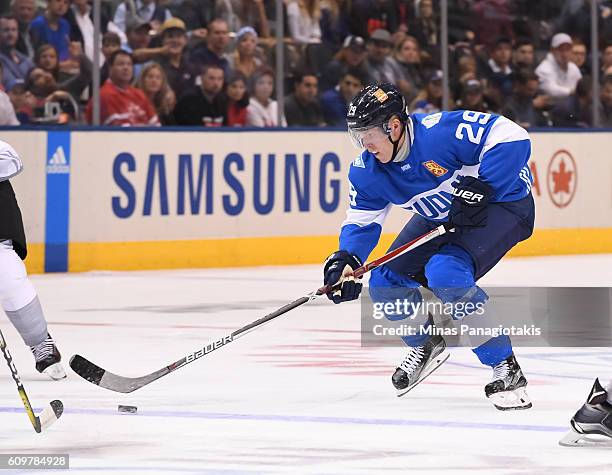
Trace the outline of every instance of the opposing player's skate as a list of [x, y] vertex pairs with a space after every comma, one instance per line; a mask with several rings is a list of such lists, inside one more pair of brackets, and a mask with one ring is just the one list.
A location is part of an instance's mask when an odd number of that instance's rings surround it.
[[444, 339], [440, 336], [434, 336], [424, 344], [426, 345], [411, 348], [406, 357], [395, 371], [392, 377], [392, 382], [397, 391], [397, 396], [401, 397], [422, 381], [448, 359], [449, 355]]
[[60, 380], [66, 378], [66, 374], [61, 362], [61, 355], [58, 350], [52, 337], [47, 333], [47, 338], [38, 345], [30, 347], [36, 362], [36, 370], [42, 374], [45, 374], [54, 380]]
[[584, 446], [595, 446], [612, 448], [612, 405], [607, 400], [608, 395], [605, 389], [601, 385], [598, 379], [596, 379], [586, 402], [576, 413], [570, 421], [571, 431], [564, 436], [559, 442], [560, 445], [569, 447]]
[[531, 408], [532, 404], [526, 392], [527, 381], [513, 353], [506, 359], [493, 368], [494, 374], [491, 382], [485, 386], [485, 392], [486, 396], [494, 405], [498, 410], [522, 410]]

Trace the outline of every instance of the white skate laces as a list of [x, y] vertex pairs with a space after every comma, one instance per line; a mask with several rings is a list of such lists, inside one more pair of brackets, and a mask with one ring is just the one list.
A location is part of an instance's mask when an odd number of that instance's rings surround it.
[[510, 369], [508, 363], [504, 359], [504, 361], [493, 368], [493, 374], [492, 381], [501, 380], [505, 380], [510, 373]]
[[424, 347], [422, 346], [412, 348], [406, 357], [402, 362], [399, 367], [403, 370], [409, 375], [413, 373], [415, 369], [417, 369], [423, 358], [424, 354]]
[[55, 344], [53, 339], [49, 335], [45, 340], [37, 345], [29, 347], [33, 354], [36, 362], [43, 361], [53, 355], [54, 349]]

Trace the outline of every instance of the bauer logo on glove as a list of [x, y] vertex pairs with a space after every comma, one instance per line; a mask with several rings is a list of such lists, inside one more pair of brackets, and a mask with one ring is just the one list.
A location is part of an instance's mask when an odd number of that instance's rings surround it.
[[493, 188], [486, 183], [474, 177], [467, 176], [462, 179], [457, 187], [451, 191], [454, 197], [449, 212], [449, 222], [457, 228], [472, 228], [485, 226], [487, 222], [488, 206], [490, 200], [494, 193]]
[[353, 275], [353, 271], [363, 265], [358, 257], [343, 250], [340, 250], [332, 254], [326, 259], [324, 267], [324, 284], [333, 286], [335, 289], [327, 294], [328, 298], [336, 304], [347, 301], [356, 300], [359, 296], [362, 289], [362, 285], [360, 277], [357, 281]]

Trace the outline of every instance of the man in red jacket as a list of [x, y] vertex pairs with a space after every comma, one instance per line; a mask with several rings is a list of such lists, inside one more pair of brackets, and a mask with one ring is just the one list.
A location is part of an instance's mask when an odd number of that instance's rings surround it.
[[[112, 54], [108, 60], [109, 68], [109, 78], [100, 89], [100, 125], [131, 126], [159, 126], [160, 123], [153, 106], [141, 90], [131, 86], [133, 71], [133, 61], [131, 55], [123, 50], [118, 50]], [[88, 122], [92, 123], [92, 102], [90, 101], [87, 107], [86, 112]]]

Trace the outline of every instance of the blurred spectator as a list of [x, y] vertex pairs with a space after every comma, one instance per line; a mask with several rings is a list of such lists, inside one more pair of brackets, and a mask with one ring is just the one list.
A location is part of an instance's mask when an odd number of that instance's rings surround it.
[[[556, 22], [561, 30], [566, 32], [574, 38], [578, 38], [581, 42], [586, 42], [590, 40], [591, 23], [590, 0], [567, 0], [559, 3], [562, 8], [560, 15], [556, 18]], [[600, 0], [598, 3], [602, 3]]]
[[[247, 125], [257, 127], [278, 127], [278, 104], [276, 100], [271, 99], [274, 86], [274, 74], [272, 70], [268, 69], [263, 69], [255, 73], [252, 78], [252, 84], [251, 95], [247, 112]], [[283, 115], [281, 126], [287, 125]]]
[[155, 59], [163, 69], [170, 87], [179, 99], [186, 92], [193, 87], [195, 78], [192, 67], [189, 63], [186, 57], [185, 50], [187, 43], [187, 38], [185, 24], [180, 18], [171, 18], [163, 23], [160, 29], [163, 53]]
[[472, 8], [473, 18], [473, 25], [472, 29], [475, 33], [476, 37], [475, 42], [486, 47], [491, 47], [497, 37], [503, 36], [513, 38], [511, 3], [509, 0], [476, 0]]
[[[71, 41], [80, 43], [85, 54], [90, 61], [94, 62], [94, 50], [93, 37], [94, 33], [93, 16], [93, 9], [88, 0], [72, 0], [72, 3], [64, 17], [70, 25], [70, 37]], [[105, 34], [109, 28], [109, 21], [111, 20], [110, 5], [106, 2], [101, 2], [101, 20], [100, 25], [102, 34]], [[103, 59], [100, 52], [100, 61], [104, 60]]]
[[163, 69], [159, 64], [152, 62], [145, 65], [143, 68], [136, 87], [141, 90], [153, 106], [162, 125], [175, 125], [173, 113], [174, 108], [176, 104], [176, 96], [169, 84], [165, 73]]
[[335, 52], [342, 44], [344, 39], [349, 35], [348, 22], [348, 2], [344, 0], [321, 0], [321, 18], [320, 22], [322, 41], [330, 47]]
[[[412, 113], [424, 113], [429, 114], [441, 111], [442, 105], [442, 97], [443, 91], [442, 80], [443, 76], [442, 71], [437, 70], [431, 74], [426, 85], [419, 93], [413, 101], [409, 108]], [[450, 110], [453, 107], [449, 107]]]
[[121, 42], [120, 38], [118, 34], [113, 32], [108, 32], [103, 35], [102, 40], [102, 46], [101, 50], [104, 57], [104, 61], [100, 70], [100, 84], [103, 84], [108, 78], [108, 60], [113, 53], [121, 48]]
[[[3, 91], [5, 90], [0, 89], [0, 126], [12, 126], [19, 125], [20, 123], [16, 116], [14, 108], [12, 103], [8, 95]], [[2, 67], [2, 63], [0, 63], [0, 85], [2, 82], [2, 76], [3, 72]]]
[[18, 22], [19, 32], [19, 36], [16, 47], [18, 51], [31, 58], [34, 56], [35, 48], [34, 48], [30, 34], [30, 25], [32, 21], [37, 15], [36, 3], [35, 0], [13, 0], [11, 3], [11, 14]]
[[[345, 70], [349, 68], [357, 68], [361, 69], [362, 73], [367, 74], [368, 70], [368, 65], [366, 59], [366, 48], [364, 39], [359, 36], [348, 35], [345, 39], [342, 48], [328, 64], [323, 70], [320, 83], [322, 88], [326, 90], [335, 86], [339, 77], [341, 77]], [[366, 83], [370, 82], [368, 77]]]
[[70, 33], [70, 26], [67, 20], [63, 18], [69, 7], [69, 0], [48, 0], [47, 7], [44, 13], [35, 18], [30, 25], [30, 29], [33, 45], [36, 49], [43, 44], [49, 44], [53, 45], [58, 53], [60, 62], [62, 62], [69, 59]]
[[32, 108], [28, 113], [30, 122], [42, 124], [66, 124], [70, 122], [78, 121], [79, 107], [74, 97], [67, 92], [59, 89], [55, 80], [52, 74], [40, 68], [34, 67], [29, 73], [26, 79], [25, 88], [34, 98], [34, 103]]
[[72, 45], [75, 64], [73, 68], [69, 69], [65, 67], [61, 71], [58, 59], [58, 55], [54, 47], [49, 44], [42, 45], [37, 49], [34, 60], [36, 66], [52, 74], [57, 84], [58, 88], [69, 92], [73, 97], [78, 98], [89, 85], [91, 80], [92, 72], [92, 64], [85, 56], [80, 48], [80, 43], [75, 43]]
[[601, 76], [602, 78], [612, 73], [612, 42], [605, 44], [602, 49], [601, 70]]
[[229, 67], [234, 71], [239, 72], [249, 79], [255, 71], [262, 66], [262, 61], [257, 56], [257, 33], [253, 28], [248, 26], [240, 29], [236, 35], [236, 51], [228, 57], [229, 63]]
[[532, 40], [525, 38], [519, 38], [515, 43], [513, 49], [513, 67], [516, 69], [528, 69], [533, 71], [535, 67], [535, 49]]
[[295, 91], [285, 98], [284, 109], [285, 116], [288, 126], [320, 126], [324, 125], [324, 120], [320, 104], [317, 97], [318, 89], [318, 81], [315, 74], [308, 72], [303, 73], [299, 72], [294, 75], [295, 85]]
[[172, 13], [177, 17], [182, 19], [185, 23], [188, 31], [201, 29], [210, 23], [214, 17], [215, 11], [215, 0], [181, 0], [172, 4]]
[[127, 44], [122, 44], [122, 49], [131, 54], [134, 65], [134, 76], [139, 77], [144, 63], [154, 59], [159, 55], [166, 53], [166, 48], [162, 47], [154, 48], [150, 47], [152, 25], [148, 22], [132, 17], [128, 21], [126, 27], [126, 34]]
[[477, 79], [470, 79], [464, 84], [460, 99], [457, 103], [455, 110], [468, 110], [489, 113], [493, 112], [493, 111], [486, 102], [484, 97], [482, 84]]
[[[159, 126], [160, 122], [153, 106], [141, 90], [131, 86], [134, 68], [131, 54], [123, 50], [118, 50], [113, 53], [108, 60], [109, 68], [109, 78], [100, 89], [100, 120], [102, 125], [129, 126]], [[89, 101], [86, 111], [87, 121], [92, 124], [92, 102]]]
[[225, 76], [229, 76], [230, 69], [228, 60], [225, 56], [225, 52], [229, 44], [230, 40], [228, 24], [225, 20], [216, 18], [208, 26], [208, 32], [205, 45], [195, 48], [190, 56], [190, 61], [199, 67], [206, 65], [215, 65], [221, 68], [224, 72]]
[[601, 91], [600, 100], [601, 100], [599, 112], [600, 126], [605, 127], [612, 128], [612, 73], [604, 77], [602, 86]]
[[226, 21], [230, 30], [234, 32], [251, 25], [264, 39], [270, 36], [270, 31], [269, 24], [264, 5], [264, 0], [216, 0], [215, 5], [215, 12], [217, 17]]
[[4, 16], [0, 18], [0, 61], [3, 67], [3, 84], [6, 89], [10, 90], [16, 81], [24, 81], [28, 72], [33, 66], [32, 61], [22, 53], [17, 50], [16, 46], [19, 34], [17, 21], [14, 17], [8, 16]]
[[300, 44], [321, 43], [321, 32], [319, 22], [321, 15], [321, 10], [319, 0], [289, 0], [287, 7], [287, 17], [288, 21], [289, 35], [296, 43]]
[[529, 70], [519, 70], [514, 77], [514, 93], [507, 101], [502, 110], [501, 114], [525, 128], [534, 127], [542, 127], [550, 125], [546, 115], [542, 112], [544, 108], [548, 106], [548, 96], [538, 96], [539, 79], [535, 73]]
[[448, 3], [448, 26], [449, 44], [457, 46], [462, 45], [468, 45], [474, 42], [475, 35], [471, 28], [472, 24], [471, 11], [473, 0], [455, 0]]
[[423, 87], [425, 74], [421, 61], [421, 54], [420, 47], [415, 37], [407, 36], [399, 43], [394, 56], [391, 60], [395, 65], [399, 72], [399, 76], [397, 84], [406, 98], [408, 102], [412, 101], [420, 89]]
[[433, 10], [433, 0], [421, 0], [418, 5], [419, 15], [413, 21], [409, 23], [408, 29], [408, 33], [416, 38], [421, 48], [428, 51], [433, 56], [437, 56], [438, 46], [440, 42], [439, 33], [439, 21]]
[[401, 77], [401, 72], [396, 63], [392, 61], [391, 57], [392, 47], [392, 38], [390, 34], [387, 30], [380, 29], [373, 31], [367, 46], [367, 56], [369, 67], [369, 75], [375, 82], [382, 83], [390, 83], [397, 84]]
[[354, 0], [350, 8], [349, 23], [349, 29], [352, 34], [366, 38], [377, 29], [385, 29], [389, 31], [397, 31], [397, 15], [393, 0]]
[[339, 84], [334, 88], [324, 92], [321, 97], [321, 106], [326, 124], [330, 126], [346, 126], [346, 118], [349, 103], [364, 86], [364, 77], [362, 73], [359, 69], [348, 69], [340, 79]]
[[30, 123], [32, 113], [36, 104], [36, 99], [31, 92], [27, 90], [24, 83], [17, 83], [8, 93], [11, 102], [17, 118], [21, 125]]
[[476, 59], [471, 52], [469, 54], [465, 54], [459, 57], [456, 68], [452, 68], [451, 85], [453, 97], [458, 98], [460, 97], [463, 89], [463, 85], [470, 79], [479, 79], [478, 74], [478, 68]]
[[203, 67], [201, 77], [201, 85], [195, 88], [193, 92], [185, 94], [178, 102], [175, 111], [176, 124], [183, 125], [213, 127], [220, 127], [227, 123], [227, 99], [223, 92], [224, 78], [224, 71], [219, 65], [213, 64], [208, 64]]
[[581, 78], [576, 85], [575, 93], [556, 101], [551, 108], [550, 113], [554, 127], [579, 127], [581, 128], [590, 127], [592, 119], [592, 81], [588, 78]]
[[535, 71], [540, 80], [540, 87], [542, 91], [556, 100], [565, 98], [575, 92], [576, 85], [582, 76], [577, 66], [570, 61], [572, 50], [572, 41], [570, 36], [564, 33], [556, 33], [551, 40], [551, 49], [544, 60], [539, 64]]
[[113, 23], [121, 30], [127, 32], [127, 25], [130, 21], [139, 21], [143, 23], [150, 23], [155, 32], [163, 22], [171, 18], [171, 12], [162, 4], [165, 2], [160, 2], [156, 0], [125, 0], [119, 4], [115, 12]]
[[506, 97], [512, 94], [512, 69], [510, 65], [512, 58], [512, 47], [511, 40], [505, 37], [501, 37], [495, 40], [495, 43], [490, 53], [490, 57], [483, 67], [483, 77], [487, 79], [488, 85], [487, 96], [491, 98], [496, 105], [501, 105]]
[[246, 77], [241, 73], [235, 71], [227, 82], [226, 91], [226, 95], [228, 99], [227, 120], [227, 126], [234, 127], [242, 127], [246, 125], [247, 119], [247, 108], [249, 104], [249, 98], [246, 85]]
[[587, 56], [587, 48], [583, 41], [577, 38], [573, 40], [571, 56], [571, 60], [578, 68], [583, 76], [590, 75], [590, 67], [586, 64]]

